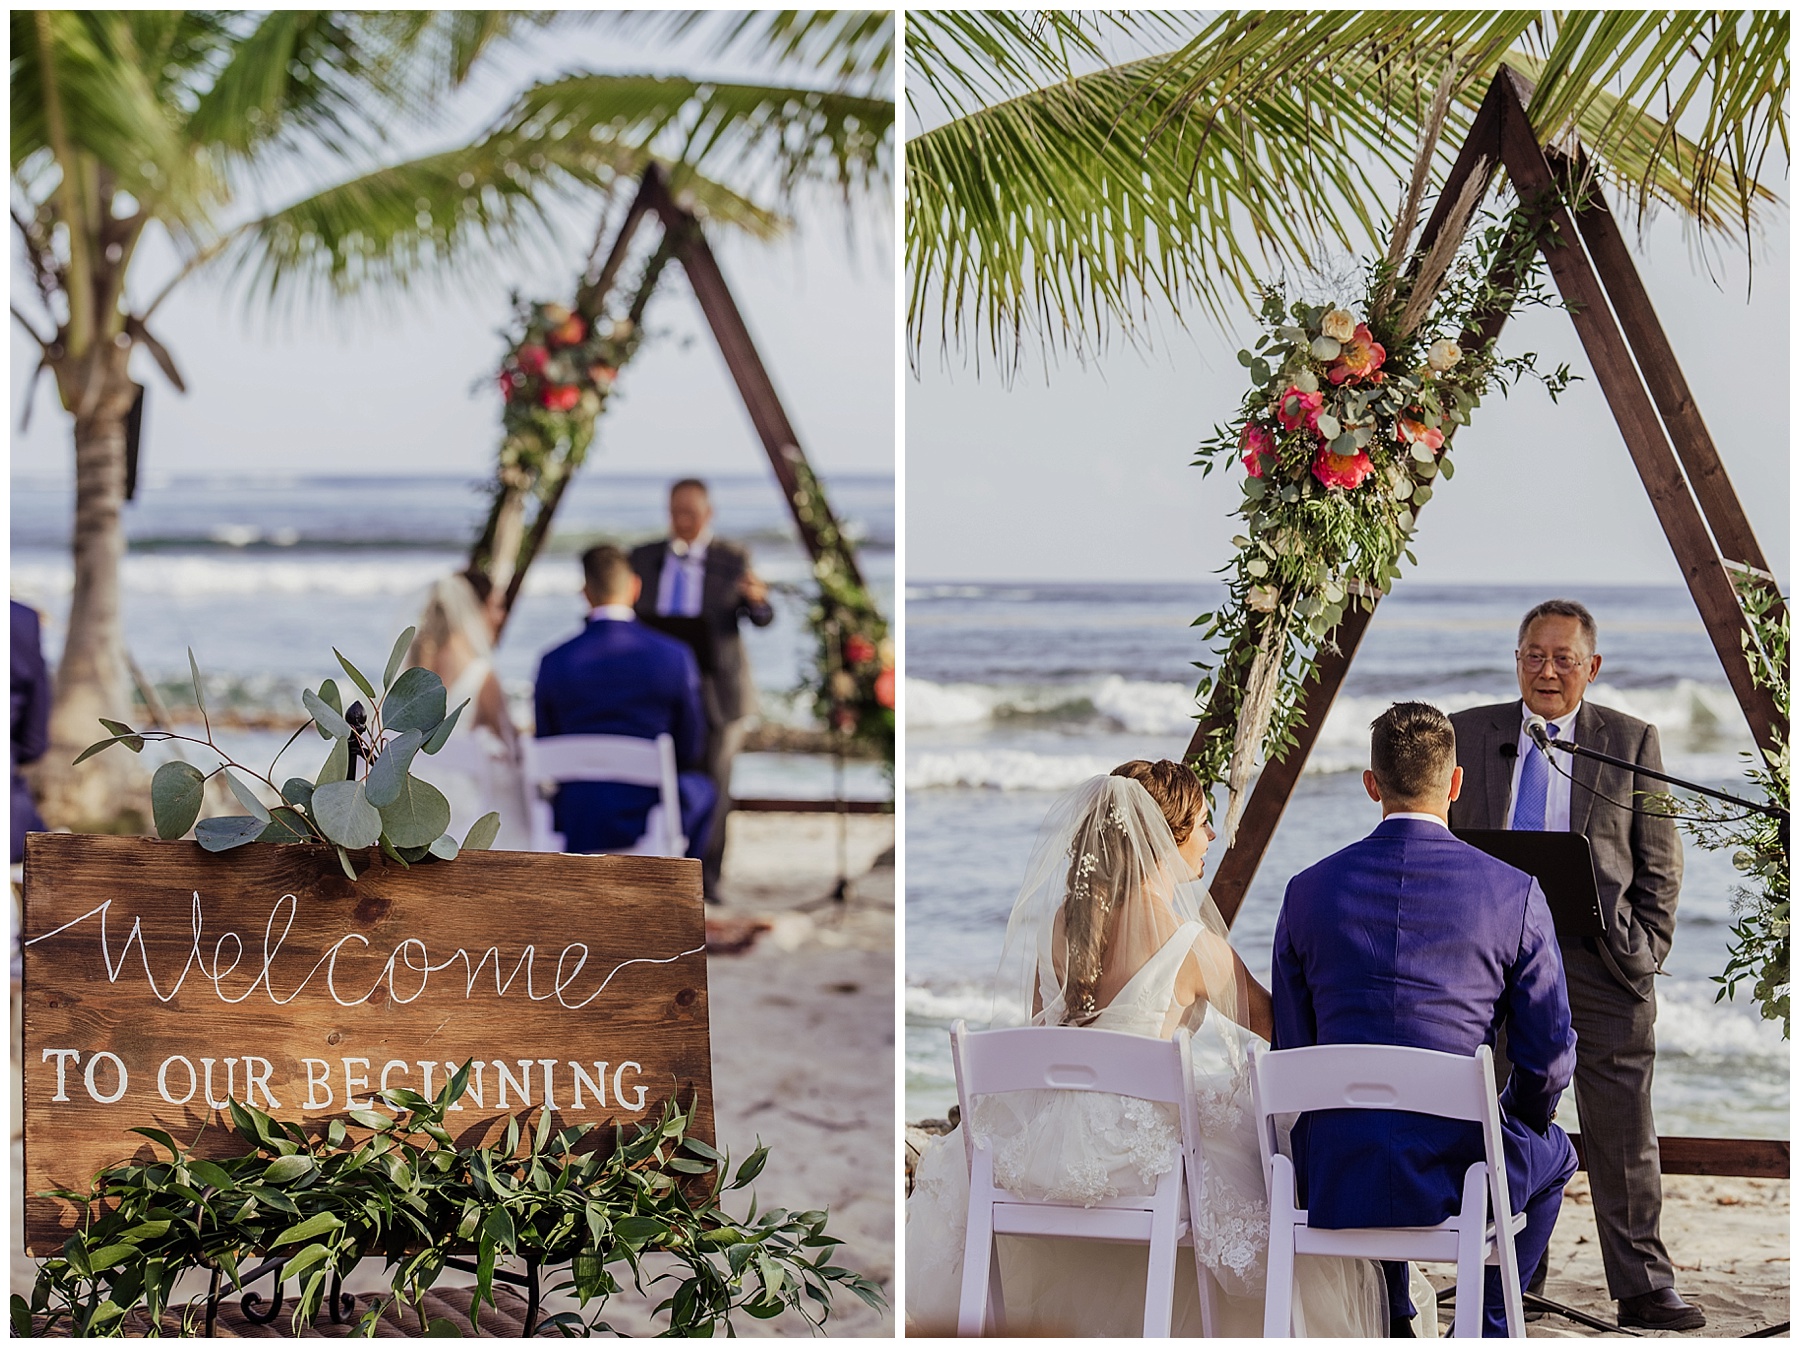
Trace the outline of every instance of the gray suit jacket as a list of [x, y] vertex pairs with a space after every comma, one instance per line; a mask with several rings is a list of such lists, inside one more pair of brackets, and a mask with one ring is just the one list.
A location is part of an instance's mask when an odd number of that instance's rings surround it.
[[[1666, 790], [1663, 783], [1585, 757], [1558, 754], [1553, 761], [1571, 773], [1570, 826], [1589, 838], [1601, 905], [1609, 926], [1599, 954], [1621, 986], [1641, 1000], [1650, 998], [1655, 974], [1671, 946], [1682, 871], [1682, 856], [1675, 823], [1623, 808], [1635, 800], [1634, 793]], [[1515, 750], [1523, 715], [1521, 701], [1470, 708], [1451, 717], [1464, 778], [1461, 796], [1450, 808], [1453, 828], [1503, 828], [1509, 806]], [[1572, 733], [1576, 742], [1652, 770], [1662, 770], [1657, 729], [1648, 723], [1584, 700]]]
[[[709, 723], [716, 728], [755, 713], [759, 703], [739, 632], [739, 618], [746, 618], [757, 626], [767, 626], [773, 619], [773, 609], [768, 603], [750, 604], [739, 594], [739, 585], [750, 564], [747, 551], [739, 545], [715, 537], [708, 543], [700, 615], [710, 635], [710, 659], [702, 659], [702, 691]], [[629, 562], [643, 584], [637, 609], [640, 616], [653, 617], [667, 548], [665, 540], [633, 548]]]

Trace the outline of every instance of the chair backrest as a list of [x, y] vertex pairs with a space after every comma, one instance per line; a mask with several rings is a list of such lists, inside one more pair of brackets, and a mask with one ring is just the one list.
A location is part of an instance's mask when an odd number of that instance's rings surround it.
[[1193, 1111], [1192, 1075], [1185, 1031], [1170, 1040], [1083, 1027], [1039, 1026], [970, 1032], [960, 1019], [952, 1026], [952, 1057], [966, 1149], [973, 1150], [973, 1103], [978, 1096], [1026, 1090], [1053, 1090], [1112, 1094], [1181, 1106], [1184, 1125]]
[[1494, 1094], [1491, 1070], [1482, 1075], [1476, 1067], [1482, 1053], [1491, 1064], [1491, 1051], [1484, 1046], [1476, 1056], [1467, 1057], [1418, 1048], [1387, 1045], [1343, 1044], [1264, 1052], [1257, 1055], [1255, 1070], [1261, 1109], [1272, 1115], [1330, 1109], [1376, 1109], [1399, 1110], [1482, 1123]]
[[607, 782], [658, 787], [663, 784], [664, 745], [673, 764], [673, 739], [665, 733], [653, 739], [601, 734], [571, 734], [528, 740], [527, 772], [532, 783]]
[[659, 788], [661, 797], [661, 849], [664, 855], [680, 855], [683, 850], [677, 764], [672, 736], [664, 732], [653, 739], [605, 734], [575, 734], [523, 739], [521, 756], [529, 803], [535, 810], [534, 836], [541, 833], [544, 841], [533, 841], [540, 850], [550, 847], [549, 806], [543, 803], [541, 787], [572, 782], [607, 782]]
[[1339, 1044], [1254, 1053], [1252, 1060], [1252, 1099], [1266, 1180], [1271, 1178], [1271, 1159], [1276, 1149], [1275, 1116], [1331, 1109], [1396, 1110], [1477, 1123], [1482, 1130], [1495, 1212], [1510, 1212], [1491, 1048], [1482, 1044], [1472, 1057], [1394, 1045]]
[[1185, 1084], [1181, 1063], [1171, 1040], [1080, 1027], [1054, 1026], [1014, 1028], [971, 1033], [960, 1020], [951, 1032], [959, 1099], [966, 1119], [974, 1096], [1037, 1089], [1109, 1093], [1171, 1104], [1182, 1102]]

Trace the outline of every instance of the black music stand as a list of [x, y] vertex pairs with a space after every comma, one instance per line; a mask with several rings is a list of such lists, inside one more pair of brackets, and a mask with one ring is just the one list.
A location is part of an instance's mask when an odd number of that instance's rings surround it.
[[1476, 829], [1452, 830], [1458, 838], [1537, 879], [1545, 895], [1559, 940], [1576, 941], [1584, 937], [1603, 938], [1607, 921], [1600, 905], [1588, 838], [1573, 832]]
[[703, 618], [672, 615], [640, 614], [640, 619], [645, 625], [680, 640], [692, 650], [702, 674], [716, 674], [717, 664], [712, 630]]

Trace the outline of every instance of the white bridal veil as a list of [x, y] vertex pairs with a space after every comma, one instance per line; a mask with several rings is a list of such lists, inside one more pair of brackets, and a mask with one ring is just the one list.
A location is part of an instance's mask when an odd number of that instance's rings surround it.
[[1139, 781], [1107, 775], [1090, 780], [1060, 799], [1045, 820], [1010, 918], [1000, 975], [1000, 992], [1014, 994], [1036, 1025], [1090, 1025], [1186, 924], [1199, 924], [1177, 985], [1181, 1002], [1161, 1032], [1170, 1035], [1182, 1021], [1197, 1027], [1209, 1005], [1240, 1024], [1248, 1024], [1248, 982], [1228, 944], [1227, 927], [1180, 852], [1159, 805]]

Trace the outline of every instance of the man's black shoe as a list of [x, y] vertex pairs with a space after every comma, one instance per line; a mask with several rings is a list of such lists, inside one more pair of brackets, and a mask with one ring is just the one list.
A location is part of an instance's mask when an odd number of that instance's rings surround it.
[[1395, 1316], [1391, 1319], [1388, 1337], [1393, 1338], [1413, 1338], [1417, 1337], [1410, 1317]]
[[1638, 1296], [1620, 1299], [1617, 1321], [1620, 1327], [1680, 1331], [1702, 1329], [1707, 1324], [1703, 1308], [1686, 1303], [1671, 1286]]

